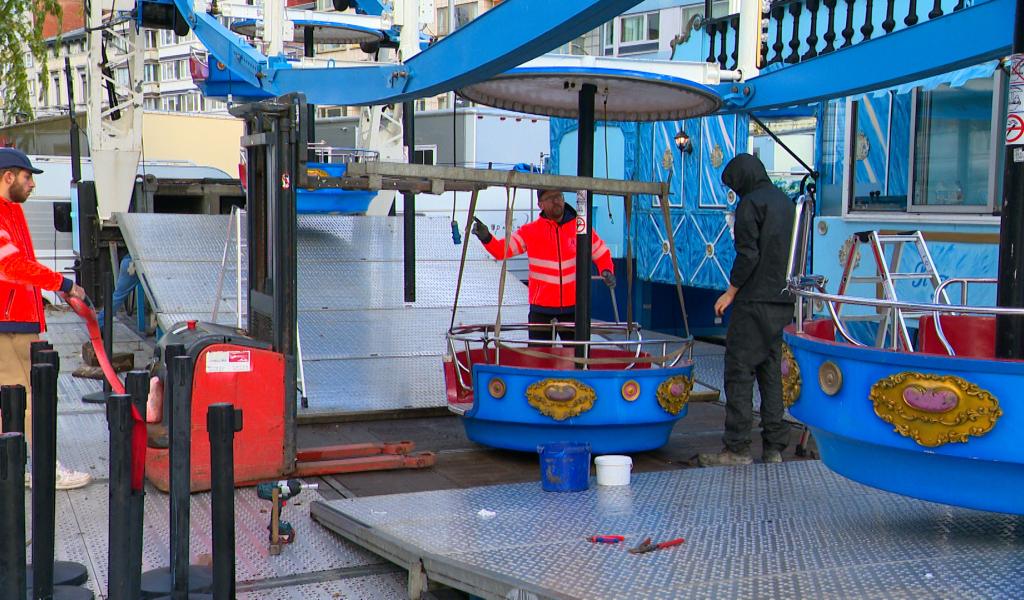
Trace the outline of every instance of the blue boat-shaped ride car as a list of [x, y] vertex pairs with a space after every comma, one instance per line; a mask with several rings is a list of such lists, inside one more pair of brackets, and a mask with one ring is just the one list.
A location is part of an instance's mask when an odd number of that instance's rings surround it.
[[475, 442], [494, 447], [535, 453], [539, 444], [554, 442], [589, 442], [594, 453], [622, 453], [652, 450], [665, 444], [676, 421], [687, 415], [687, 405], [693, 385], [693, 362], [685, 358], [689, 345], [671, 350], [678, 340], [637, 339], [636, 329], [627, 341], [604, 341], [598, 335], [627, 332], [624, 324], [594, 325], [595, 340], [584, 343], [590, 363], [579, 369], [572, 343], [526, 342], [522, 337], [528, 325], [503, 325], [500, 339], [494, 336], [493, 325], [472, 325], [455, 328], [448, 336], [449, 350], [444, 363], [449, 409], [461, 415], [467, 436]]
[[[883, 277], [889, 298], [882, 299], [825, 293], [823, 277], [797, 275], [805, 272], [806, 252], [794, 240], [790, 288], [797, 296], [797, 322], [786, 330], [782, 364], [783, 394], [792, 415], [808, 426], [814, 436], [823, 462], [833, 471], [866, 485], [912, 497], [962, 507], [1024, 515], [1024, 413], [1020, 391], [1024, 388], [1024, 361], [995, 359], [996, 314], [1024, 314], [1018, 309], [942, 304], [948, 284], [992, 283], [996, 280], [949, 279], [936, 284], [932, 303], [903, 302], [894, 297], [892, 280]], [[875, 346], [865, 344], [850, 326], [873, 315], [878, 321]], [[809, 205], [802, 201], [795, 222], [796, 239], [809, 239], [811, 218], [800, 216]], [[803, 319], [812, 305], [828, 312], [825, 318]], [[852, 318], [843, 318], [839, 307], [853, 305], [861, 311]], [[889, 261], [888, 256], [875, 256], [879, 269]]]

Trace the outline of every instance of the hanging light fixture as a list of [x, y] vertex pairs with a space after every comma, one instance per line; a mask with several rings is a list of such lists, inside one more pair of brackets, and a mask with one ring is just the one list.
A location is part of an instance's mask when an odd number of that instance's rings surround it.
[[674, 140], [677, 148], [683, 153], [688, 154], [692, 153], [693, 149], [692, 143], [689, 136], [684, 131], [679, 130], [674, 137]]

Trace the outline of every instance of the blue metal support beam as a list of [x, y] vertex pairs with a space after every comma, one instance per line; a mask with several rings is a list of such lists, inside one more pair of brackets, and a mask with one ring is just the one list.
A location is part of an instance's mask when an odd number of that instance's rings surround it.
[[429, 96], [459, 88], [491, 77], [556, 48], [605, 22], [636, 4], [640, 0], [568, 0], [561, 2], [542, 0], [507, 0], [403, 64], [332, 68], [295, 68], [281, 57], [266, 58], [238, 36], [225, 28], [213, 16], [193, 11], [191, 0], [173, 0], [199, 38], [216, 58], [247, 81], [273, 95], [302, 92], [312, 104], [365, 105], [398, 102]]
[[[988, 0], [929, 21], [756, 77], [745, 83], [719, 85], [718, 90], [727, 103], [721, 112], [742, 112], [798, 105], [866, 92], [928, 77], [1004, 56], [1010, 53], [1013, 29], [1014, 0]], [[750, 94], [743, 94], [743, 87], [749, 87]]]

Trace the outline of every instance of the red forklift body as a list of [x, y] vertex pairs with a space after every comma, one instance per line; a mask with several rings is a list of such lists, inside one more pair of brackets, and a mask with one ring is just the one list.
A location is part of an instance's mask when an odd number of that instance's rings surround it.
[[[282, 355], [241, 334], [223, 335], [225, 329], [204, 323], [185, 330], [171, 333], [160, 344], [184, 343], [187, 353], [195, 359], [192, 385], [191, 432], [191, 488], [193, 492], [209, 490], [211, 485], [209, 437], [207, 427], [207, 409], [213, 403], [230, 403], [242, 411], [242, 429], [234, 437], [234, 472], [236, 485], [278, 478], [292, 470], [286, 449], [287, 429], [285, 410], [285, 361]], [[147, 453], [146, 475], [159, 490], [169, 490], [169, 449], [150, 447]]]

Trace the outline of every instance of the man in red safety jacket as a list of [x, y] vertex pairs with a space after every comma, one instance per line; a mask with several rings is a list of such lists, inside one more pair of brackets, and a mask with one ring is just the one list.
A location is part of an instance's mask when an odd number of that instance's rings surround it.
[[[540, 190], [538, 201], [541, 217], [520, 227], [509, 239], [507, 256], [512, 257], [526, 252], [528, 256], [529, 273], [528, 290], [530, 306], [528, 319], [531, 324], [570, 323], [575, 322], [576, 274], [576, 211], [570, 206], [566, 206], [561, 192], [556, 190]], [[605, 283], [612, 289], [615, 285], [614, 267], [609, 249], [594, 231], [592, 241], [592, 258]], [[484, 222], [476, 221], [473, 232], [492, 256], [499, 260], [505, 258], [505, 240], [493, 237]], [[553, 340], [552, 329], [548, 327], [530, 328], [529, 337], [536, 340]], [[574, 340], [574, 331], [570, 329], [559, 330], [559, 337], [564, 340]], [[584, 274], [581, 281], [589, 284], [589, 274]]]
[[[32, 175], [43, 172], [33, 166], [29, 158], [21, 151], [11, 148], [0, 148], [0, 385], [23, 385], [30, 394], [30, 344], [46, 329], [41, 290], [59, 291], [66, 295], [84, 299], [85, 291], [71, 280], [37, 262], [26, 219], [21, 207], [36, 186]], [[91, 480], [88, 474], [65, 469], [58, 462], [56, 480], [58, 489], [72, 489], [83, 486]], [[31, 403], [29, 400], [25, 423], [27, 437], [31, 436]]]

